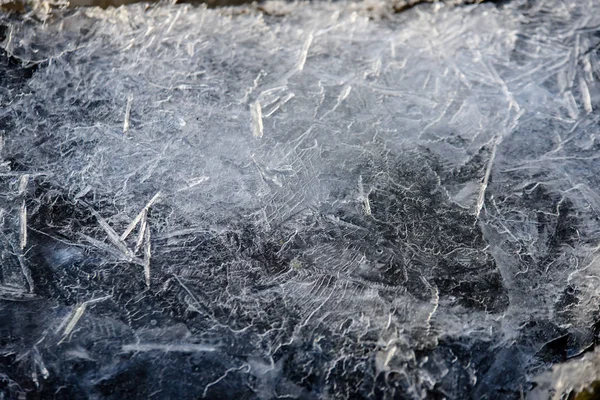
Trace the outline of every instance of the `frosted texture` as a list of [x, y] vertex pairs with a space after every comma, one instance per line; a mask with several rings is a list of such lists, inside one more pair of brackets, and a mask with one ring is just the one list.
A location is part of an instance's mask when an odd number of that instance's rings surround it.
[[600, 224], [599, 47], [600, 5], [591, 1], [553, 0], [463, 6], [423, 5], [392, 15], [382, 3], [267, 3], [262, 6], [212, 10], [181, 5], [133, 6], [105, 10], [90, 8], [44, 16], [3, 17], [0, 92], [1, 170], [0, 399], [14, 399], [26, 393], [32, 398], [181, 399], [334, 399], [517, 398], [528, 394], [553, 364], [579, 357], [597, 343], [600, 298]]

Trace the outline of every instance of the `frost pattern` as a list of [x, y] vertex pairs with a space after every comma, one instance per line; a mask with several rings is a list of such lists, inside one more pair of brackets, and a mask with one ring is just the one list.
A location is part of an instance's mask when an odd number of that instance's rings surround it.
[[183, 5], [133, 6], [104, 10], [94, 8], [60, 12], [42, 23], [32, 16], [4, 20], [0, 124], [3, 139], [2, 154], [0, 330], [0, 399], [30, 392], [69, 398], [447, 398], [516, 398], [533, 387], [534, 378], [554, 364], [581, 355], [598, 342], [600, 262], [600, 177], [598, 118], [598, 32], [600, 8], [596, 3], [573, 1], [525, 1], [467, 6], [421, 5], [401, 14], [387, 15], [384, 4], [266, 4], [279, 12], [265, 14], [252, 7], [214, 10]]

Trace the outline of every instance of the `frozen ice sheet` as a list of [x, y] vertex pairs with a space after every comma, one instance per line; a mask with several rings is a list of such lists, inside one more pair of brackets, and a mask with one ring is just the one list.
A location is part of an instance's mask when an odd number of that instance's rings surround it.
[[553, 364], [581, 356], [597, 344], [600, 285], [600, 170], [598, 100], [600, 6], [594, 2], [568, 1], [524, 1], [466, 6], [421, 5], [396, 15], [381, 3], [267, 3], [261, 6], [219, 9], [165, 4], [59, 11], [50, 15], [3, 16], [0, 86], [1, 179], [0, 398], [52, 396], [63, 398], [411, 398], [517, 398], [528, 393]]

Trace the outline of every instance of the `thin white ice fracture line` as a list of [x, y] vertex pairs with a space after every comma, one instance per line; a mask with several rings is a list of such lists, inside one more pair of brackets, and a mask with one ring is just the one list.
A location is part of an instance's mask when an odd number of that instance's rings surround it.
[[202, 309], [207, 315], [213, 319], [215, 318], [197, 298], [194, 294], [181, 280], [178, 275], [173, 275], [179, 284], [187, 293], [190, 297], [190, 298], [197, 304], [193, 306], [199, 310]]
[[29, 298], [35, 298], [29, 293], [25, 292], [22, 288], [23, 287], [17, 287], [9, 285], [0, 285], [0, 298], [4, 295], [8, 295], [12, 297]]
[[75, 309], [73, 314], [66, 326], [61, 339], [58, 343], [59, 344], [63, 343], [71, 333], [75, 327], [78, 322], [81, 318], [86, 310], [87, 306], [106, 300], [112, 298], [112, 295], [108, 295], [100, 298], [94, 299], [89, 300], [83, 303]]
[[277, 111], [290, 100], [294, 97], [295, 97], [295, 93], [288, 93], [288, 94], [278, 101], [276, 105], [269, 111], [262, 115], [266, 118], [270, 117], [272, 115]]
[[497, 146], [501, 141], [501, 137], [497, 137], [493, 145], [490, 157], [485, 173], [483, 181], [480, 187], [476, 208], [476, 218], [479, 218], [484, 202], [485, 198], [485, 193], [489, 182], [489, 178], [491, 174], [492, 167], [496, 154]]
[[577, 103], [571, 91], [569, 90], [568, 90], [564, 92], [563, 96], [569, 117], [574, 120], [578, 119], [579, 113], [579, 109], [577, 105]]
[[431, 321], [433, 316], [436, 312], [439, 306], [439, 301], [440, 299], [439, 294], [439, 290], [437, 286], [433, 285], [427, 281], [424, 277], [420, 277], [425, 284], [433, 293], [433, 307], [432, 311], [428, 315], [426, 321], [427, 326], [426, 331], [427, 336], [429, 336], [431, 329]]
[[300, 59], [297, 68], [298, 71], [303, 71], [307, 58], [310, 47], [312, 43], [314, 36], [312, 31], [308, 36], [303, 45], [302, 50], [300, 55]]
[[17, 258], [22, 273], [26, 280], [27, 284], [29, 288], [29, 293], [34, 293], [34, 283], [31, 274], [30, 270], [25, 262], [24, 251], [23, 251], [26, 246], [27, 238], [26, 234], [27, 230], [27, 212], [24, 199], [23, 203], [20, 209], [20, 230], [19, 234], [20, 238], [19, 249], [15, 248], [15, 246], [12, 241], [8, 242]]
[[133, 254], [129, 248], [128, 248], [123, 239], [121, 239], [115, 231], [101, 215], [93, 209], [94, 208], [89, 207], [90, 211], [94, 216], [98, 222], [107, 235], [111, 243], [129, 259], [133, 258]]
[[127, 100], [124, 119], [123, 128], [123, 134], [127, 134], [130, 128], [130, 117], [133, 98], [132, 94], [128, 95]]
[[13, 27], [11, 26], [8, 33], [8, 36], [5, 43], [7, 44], [4, 47], [6, 52], [9, 57], [13, 56], [12, 46], [13, 34]]
[[144, 269], [144, 273], [146, 285], [149, 289], [151, 284], [150, 277], [150, 267], [151, 251], [150, 230], [148, 225], [146, 223], [145, 230], [145, 240]]
[[89, 243], [93, 246], [109, 254], [113, 255], [116, 259], [139, 265], [143, 265], [143, 261], [138, 258], [131, 255], [125, 254], [121, 251], [113, 246], [104, 242], [93, 238], [82, 233], [78, 233], [77, 235]]
[[[289, 79], [299, 72], [302, 72], [305, 66], [309, 50], [314, 38], [314, 33], [310, 32], [302, 47], [299, 60], [297, 65], [282, 76], [267, 86], [264, 90], [260, 91], [256, 101], [251, 106], [251, 110], [254, 128], [254, 136], [258, 137], [262, 137], [262, 112], [260, 100], [264, 98], [265, 94], [277, 89], [283, 88], [286, 89]], [[255, 118], [259, 116], [261, 118]], [[244, 97], [246, 100], [247, 96]]]
[[23, 174], [20, 179], [18, 192], [23, 198], [20, 211], [20, 246], [21, 252], [26, 248], [27, 244], [27, 209], [26, 202], [24, 197], [27, 187], [29, 180], [29, 174]]
[[34, 284], [30, 269], [29, 269], [24, 260], [24, 256], [20, 253], [17, 257], [22, 272], [25, 277], [26, 280], [29, 287], [29, 291], [30, 293], [34, 293]]
[[250, 372], [251, 367], [247, 364], [245, 364], [240, 367], [227, 369], [223, 375], [214, 381], [206, 385], [206, 386], [203, 392], [203, 396], [201, 397], [205, 398], [207, 394], [209, 388], [215, 385], [227, 377], [227, 375], [231, 372], [241, 371], [241, 370], [245, 368], [249, 369], [245, 372]]
[[145, 215], [153, 204], [159, 199], [161, 195], [161, 191], [158, 191], [131, 222], [123, 233], [120, 237], [120, 240], [123, 241], [128, 237]]
[[325, 113], [320, 119], [321, 121], [325, 118], [330, 114], [336, 111], [337, 109], [349, 95], [351, 91], [352, 87], [351, 85], [346, 85], [342, 90], [339, 95], [337, 99], [337, 101], [333, 108]]
[[213, 352], [217, 350], [217, 347], [191, 343], [189, 344], [172, 344], [150, 343], [146, 343], [144, 344], [131, 344], [122, 346], [122, 352], [126, 353], [131, 352], [145, 352], [152, 351], [175, 352], [189, 353], [196, 352]]
[[586, 266], [580, 269], [576, 269], [568, 275], [567, 280], [569, 284], [573, 278], [574, 275], [579, 274], [584, 271], [588, 269], [596, 263], [596, 261], [600, 260], [600, 254], [596, 256], [586, 265]]
[[370, 202], [368, 196], [370, 195], [367, 193], [365, 193], [362, 180], [362, 175], [360, 175], [358, 181], [359, 195], [359, 199], [363, 204], [363, 210], [365, 214], [366, 215], [370, 217], [372, 212]]
[[172, 21], [167, 30], [166, 33], [170, 33], [173, 27], [179, 18], [181, 13], [181, 9], [179, 9]]
[[20, 212], [20, 249], [22, 253], [25, 248], [26, 248], [27, 244], [27, 208], [25, 200], [23, 200], [21, 205]]
[[253, 136], [257, 138], [263, 138], [263, 125], [262, 108], [259, 100], [256, 100], [251, 106], [251, 111], [253, 131]]
[[591, 102], [591, 97], [587, 83], [586, 83], [584, 78], [580, 78], [579, 81], [580, 89], [584, 108], [587, 113], [591, 113], [593, 110]]
[[328, 297], [317, 307], [311, 312], [311, 313], [299, 327], [299, 329], [300, 329], [308, 325], [309, 322], [316, 313], [330, 300], [333, 295], [335, 291], [336, 290], [332, 290]]
[[[44, 176], [49, 176], [53, 174], [49, 172], [30, 172], [26, 173], [14, 171], [12, 172], [4, 172], [0, 173], [0, 177], [14, 177], [18, 176], [21, 177], [25, 175], [28, 175], [29, 177]], [[0, 145], [0, 149], [1, 151], [1, 147]]]
[[144, 209], [144, 212], [142, 216], [140, 227], [138, 234], [138, 236], [134, 250], [134, 254], [137, 254], [144, 242], [144, 238], [146, 230], [147, 220], [147, 213]]
[[[264, 76], [266, 75], [265, 71], [261, 70], [256, 77], [253, 82], [253, 83], [252, 87], [249, 87], [246, 91], [243, 98], [238, 102], [241, 104], [246, 103], [248, 99], [248, 98], [258, 87], [259, 80]], [[262, 95], [264, 92], [260, 94]]]
[[189, 181], [188, 185], [177, 190], [177, 192], [179, 192], [191, 189], [199, 185], [204, 182], [208, 181], [211, 178], [208, 176], [200, 176]]
[[280, 248], [276, 254], [278, 255], [282, 255], [281, 254], [287, 246], [289, 244], [292, 242], [299, 232], [297, 229], [296, 229], [294, 233], [282, 244]]
[[48, 369], [47, 369], [40, 353], [36, 345], [33, 348], [33, 357], [39, 369], [41, 374], [44, 379], [48, 379], [49, 375], [50, 375]]

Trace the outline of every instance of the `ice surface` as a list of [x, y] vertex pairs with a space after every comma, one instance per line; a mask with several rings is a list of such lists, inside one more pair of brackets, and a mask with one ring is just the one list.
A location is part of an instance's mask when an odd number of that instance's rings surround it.
[[259, 7], [216, 9], [178, 5], [137, 5], [105, 10], [94, 8], [2, 18], [0, 68], [1, 197], [0, 398], [202, 398], [382, 398], [520, 398], [545, 379], [551, 366], [586, 353], [598, 342], [600, 279], [599, 47], [600, 6], [591, 1], [523, 1], [466, 6], [420, 5], [396, 15], [381, 3], [267, 3]]

